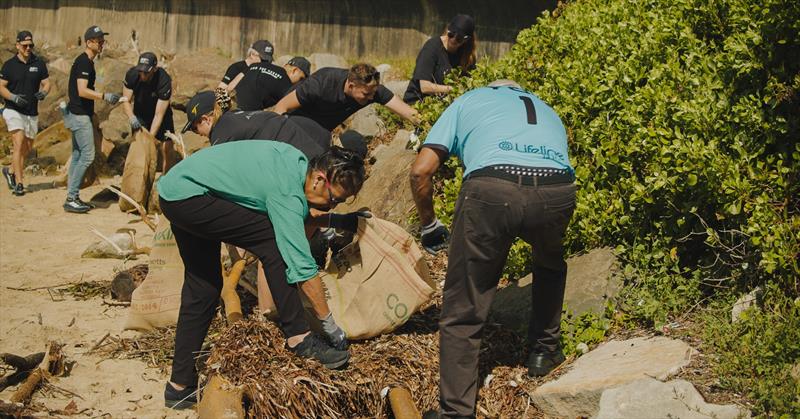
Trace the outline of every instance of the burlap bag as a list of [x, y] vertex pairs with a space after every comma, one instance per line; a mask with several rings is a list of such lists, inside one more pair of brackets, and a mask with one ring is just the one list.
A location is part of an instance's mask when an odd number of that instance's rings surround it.
[[[433, 295], [435, 286], [430, 277], [429, 271], [420, 249], [411, 235], [399, 226], [388, 221], [374, 218], [360, 220], [359, 230], [352, 244], [341, 250], [336, 256], [329, 259], [326, 269], [320, 273], [329, 307], [333, 313], [334, 318], [350, 339], [364, 339], [390, 332], [405, 323], [412, 314]], [[274, 312], [274, 305], [267, 286], [263, 286], [258, 289], [261, 311]]]
[[139, 287], [134, 290], [131, 299], [131, 305], [128, 311], [128, 315], [124, 328], [138, 330], [149, 330], [153, 328], [173, 325], [177, 322], [180, 305], [184, 274], [184, 266], [175, 240], [171, 230], [169, 221], [165, 217], [161, 217], [155, 232], [149, 258], [149, 270], [146, 278]]
[[[154, 138], [145, 129], [139, 129], [135, 133], [128, 152], [124, 166], [121, 190], [124, 194], [128, 195], [145, 208], [148, 208], [148, 200], [155, 178], [158, 155]], [[127, 212], [135, 209], [131, 203], [121, 197], [119, 198], [119, 206], [121, 211]]]

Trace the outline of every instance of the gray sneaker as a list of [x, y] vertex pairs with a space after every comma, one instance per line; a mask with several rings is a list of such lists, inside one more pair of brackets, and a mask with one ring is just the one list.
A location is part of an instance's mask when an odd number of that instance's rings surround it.
[[13, 191], [13, 194], [17, 196], [23, 196], [25, 193], [24, 185], [21, 183], [16, 183], [16, 185]]
[[325, 341], [319, 337], [313, 332], [307, 335], [303, 341], [293, 348], [287, 348], [291, 351], [300, 356], [317, 360], [329, 369], [336, 369], [341, 367], [349, 361], [350, 355], [347, 350], [338, 350], [332, 347]]
[[10, 169], [8, 167], [4, 167], [3, 166], [2, 171], [3, 176], [7, 182], [9, 189], [13, 191], [15, 189], [16, 185], [15, 175], [12, 173], [10, 173]]
[[87, 213], [92, 208], [82, 203], [79, 199], [71, 198], [67, 198], [63, 206], [63, 207], [66, 212], [77, 213]]

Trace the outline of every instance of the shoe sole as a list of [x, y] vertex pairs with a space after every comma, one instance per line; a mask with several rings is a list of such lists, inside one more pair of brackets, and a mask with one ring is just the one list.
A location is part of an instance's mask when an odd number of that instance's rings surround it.
[[64, 208], [65, 211], [71, 213], [81, 214], [88, 213], [89, 211], [89, 209], [84, 210], [80, 210]]
[[331, 363], [323, 363], [323, 366], [327, 368], [328, 369], [338, 369], [348, 363], [351, 355], [347, 354], [349, 355], [342, 360]]
[[180, 400], [175, 401], [173, 400], [165, 400], [165, 407], [176, 410], [181, 410], [185, 409], [192, 408], [196, 405], [196, 401]]

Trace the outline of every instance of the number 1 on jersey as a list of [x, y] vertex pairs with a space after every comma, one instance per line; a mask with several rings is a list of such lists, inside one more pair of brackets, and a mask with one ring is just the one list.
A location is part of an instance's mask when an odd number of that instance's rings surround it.
[[535, 125], [537, 124], [537, 118], [535, 109], [534, 104], [531, 98], [526, 96], [519, 96], [519, 99], [523, 101], [526, 109], [527, 119], [528, 124]]

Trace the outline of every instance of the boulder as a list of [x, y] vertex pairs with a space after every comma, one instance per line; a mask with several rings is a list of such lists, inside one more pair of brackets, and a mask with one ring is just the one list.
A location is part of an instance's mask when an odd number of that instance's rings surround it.
[[384, 81], [386, 80], [388, 75], [392, 68], [392, 66], [388, 64], [384, 63], [383, 63], [376, 66], [376, 70], [380, 73], [380, 80]]
[[117, 106], [109, 113], [108, 118], [100, 123], [100, 129], [104, 138], [116, 144], [130, 143], [131, 139], [131, 132], [129, 120], [122, 106]]
[[48, 68], [51, 87], [49, 93], [44, 101], [40, 102], [38, 107], [39, 113], [38, 121], [40, 131], [46, 129], [54, 124], [63, 120], [63, 116], [57, 106], [62, 101], [68, 102], [68, 74], [56, 69]]
[[189, 54], [181, 54], [169, 63], [169, 70], [173, 83], [173, 92], [171, 100], [173, 108], [183, 110], [187, 101], [199, 91], [212, 90], [217, 87], [229, 65], [233, 63], [230, 58], [222, 55], [217, 51], [212, 49], [202, 49]]
[[278, 57], [273, 60], [273, 64], [277, 65], [278, 66], [282, 66], [288, 63], [294, 56], [290, 55], [283, 55], [279, 57]]
[[57, 163], [63, 165], [71, 158], [72, 149], [71, 136], [71, 132], [64, 125], [63, 120], [52, 125], [43, 131], [39, 132], [34, 141], [33, 145], [39, 157], [53, 157]]
[[[95, 61], [95, 68], [97, 76], [95, 86], [95, 90], [102, 92], [122, 93], [123, 83], [126, 72], [135, 64], [135, 60], [128, 62], [109, 57], [102, 54]], [[97, 100], [95, 103], [95, 114], [100, 122], [105, 121], [111, 111], [117, 107], [121, 107], [121, 104], [111, 105], [102, 100]]]
[[707, 403], [692, 384], [684, 380], [674, 380], [667, 382], [662, 382], [649, 377], [616, 388], [605, 390], [601, 396], [599, 410], [594, 419], [636, 419], [648, 417], [678, 418], [685, 419], [705, 419], [709, 418], [724, 419], [749, 418], [751, 413], [734, 405], [717, 405]]
[[[615, 275], [616, 263], [616, 258], [610, 248], [599, 248], [585, 254], [567, 259], [568, 268], [564, 304], [566, 310], [576, 316], [591, 312], [602, 315], [608, 300], [615, 298], [621, 287], [621, 279]], [[531, 286], [534, 277], [530, 273], [515, 283], [512, 283], [498, 291], [493, 301], [491, 315], [493, 320], [515, 330], [522, 335], [526, 337], [531, 311]]]
[[356, 131], [368, 139], [379, 135], [385, 131], [385, 127], [383, 122], [377, 113], [376, 106], [381, 106], [377, 104], [371, 104], [355, 113], [344, 126]]
[[734, 304], [731, 311], [732, 322], [736, 323], [741, 320], [743, 312], [753, 307], [757, 308], [763, 296], [763, 290], [761, 287], [757, 287], [749, 293], [741, 296]]
[[409, 225], [409, 215], [414, 206], [408, 175], [410, 168], [416, 157], [416, 153], [406, 148], [410, 132], [405, 130], [399, 130], [391, 143], [375, 156], [376, 162], [371, 168], [367, 179], [353, 203], [339, 205], [335, 211], [343, 213], [357, 210], [363, 207], [368, 207], [378, 217], [406, 227]]
[[350, 66], [345, 59], [340, 56], [334, 54], [322, 53], [312, 53], [308, 58], [309, 62], [311, 63], [312, 73], [322, 68], [328, 67], [343, 68], [349, 68]]
[[[187, 155], [191, 155], [198, 150], [210, 146], [210, 143], [208, 139], [191, 131], [187, 131], [181, 135], [186, 146], [186, 151]], [[173, 113], [173, 117], [175, 129], [179, 132], [187, 122], [187, 117], [185, 112], [177, 111]]]
[[570, 370], [564, 375], [537, 388], [533, 393], [533, 401], [545, 416], [567, 417], [592, 416], [598, 413], [601, 395], [605, 390], [625, 385], [638, 380], [650, 377], [662, 380], [675, 373], [688, 364], [692, 355], [695, 351], [685, 342], [662, 337], [638, 338], [622, 341], [610, 341], [600, 345], [574, 362]]
[[381, 83], [386, 87], [401, 99], [402, 99], [408, 86], [409, 80], [395, 80], [391, 81], [385, 81]]

